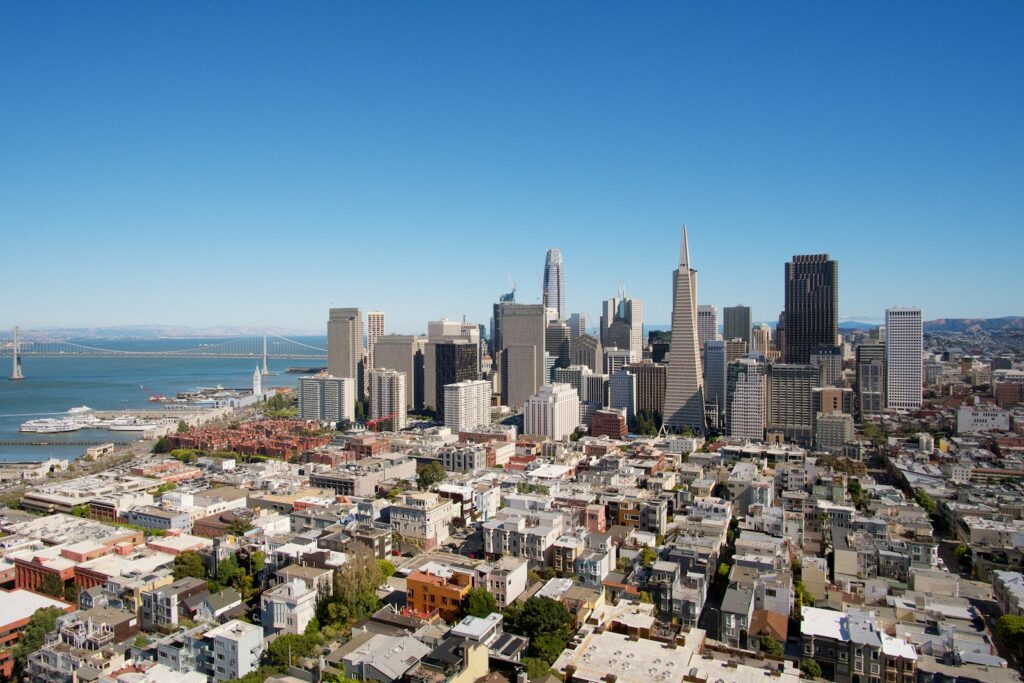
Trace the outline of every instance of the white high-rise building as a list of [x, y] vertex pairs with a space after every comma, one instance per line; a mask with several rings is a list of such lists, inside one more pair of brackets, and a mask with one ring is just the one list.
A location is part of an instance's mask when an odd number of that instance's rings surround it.
[[301, 419], [317, 420], [323, 422], [351, 422], [355, 420], [355, 406], [356, 380], [352, 378], [342, 378], [327, 376], [300, 377], [298, 384], [299, 392], [299, 415]]
[[259, 396], [262, 392], [262, 377], [259, 366], [257, 366], [253, 376], [252, 383], [252, 392], [254, 396]]
[[546, 309], [555, 309], [555, 320], [565, 320], [565, 302], [563, 260], [559, 249], [553, 248], [548, 250], [545, 261], [543, 302]]
[[758, 359], [746, 357], [738, 360], [729, 366], [729, 377], [727, 422], [729, 427], [729, 435], [759, 441], [764, 439], [764, 432], [766, 424], [767, 382], [766, 365]]
[[637, 392], [636, 376], [625, 369], [621, 369], [611, 376], [609, 382], [609, 407], [626, 410], [627, 424], [632, 424], [636, 414]]
[[713, 341], [718, 339], [718, 311], [716, 307], [712, 305], [698, 305], [697, 312], [698, 334], [699, 345], [702, 347], [709, 341]]
[[384, 312], [378, 311], [369, 311], [367, 314], [367, 356], [368, 358], [367, 369], [371, 369], [375, 367], [375, 346], [378, 339], [385, 334], [385, 316]]
[[772, 350], [772, 332], [770, 326], [764, 323], [761, 323], [754, 327], [752, 336], [753, 342], [753, 352], [769, 358]]
[[491, 382], [484, 380], [469, 380], [461, 382], [450, 384], [444, 386], [444, 413], [445, 425], [451, 428], [453, 432], [464, 431], [490, 424], [490, 412]]
[[391, 421], [393, 430], [397, 431], [405, 428], [407, 423], [406, 394], [406, 383], [407, 379], [405, 373], [383, 368], [376, 368], [369, 373], [370, 383], [370, 419], [379, 420], [386, 419]]
[[556, 383], [541, 387], [536, 393], [528, 398], [524, 405], [524, 432], [529, 435], [546, 436], [556, 441], [568, 438], [579, 424], [580, 402], [576, 390], [569, 384]]
[[896, 307], [887, 309], [885, 329], [886, 401], [888, 408], [896, 409], [917, 410], [922, 406], [923, 364], [923, 328], [922, 313], [920, 309]]

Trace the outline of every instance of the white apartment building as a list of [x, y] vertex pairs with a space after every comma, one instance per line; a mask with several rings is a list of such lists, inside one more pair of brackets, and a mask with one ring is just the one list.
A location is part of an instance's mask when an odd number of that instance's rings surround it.
[[318, 593], [301, 580], [296, 578], [265, 591], [261, 597], [261, 612], [264, 635], [268, 636], [278, 633], [303, 634], [307, 626], [315, 615]]
[[263, 629], [258, 625], [245, 623], [237, 620], [232, 620], [207, 632], [204, 636], [213, 643], [211, 680], [215, 683], [239, 678], [258, 669], [263, 651]]
[[1010, 415], [1008, 411], [989, 405], [979, 406], [961, 406], [957, 413], [957, 433], [974, 433], [988, 431], [1010, 431]]
[[504, 609], [526, 590], [528, 580], [528, 561], [522, 558], [507, 556], [497, 560], [487, 573], [484, 581], [486, 589], [494, 596], [498, 609]]
[[490, 424], [491, 383], [485, 380], [468, 380], [444, 386], [444, 411], [445, 425], [451, 428], [453, 432], [465, 431]]
[[355, 421], [355, 396], [357, 387], [355, 378], [326, 377], [300, 377], [299, 382], [299, 415], [301, 419], [317, 420], [323, 422]]
[[405, 494], [402, 499], [391, 506], [390, 511], [391, 526], [405, 538], [423, 543], [424, 550], [429, 550], [446, 542], [449, 537], [449, 523], [457, 515], [454, 503], [432, 492], [414, 492]]
[[483, 523], [482, 532], [484, 543], [484, 553], [493, 557], [508, 555], [526, 559], [542, 566], [548, 564], [554, 543], [564, 532], [564, 518], [560, 512], [554, 512], [505, 507], [494, 518]]
[[556, 441], [568, 438], [579, 424], [579, 396], [570, 384], [555, 383], [541, 387], [535, 394], [527, 399], [524, 406], [524, 430], [526, 434], [542, 436], [546, 436]]
[[406, 382], [407, 378], [404, 372], [381, 368], [370, 371], [370, 405], [371, 419], [389, 419], [392, 423], [392, 429], [396, 431], [406, 428], [407, 422]]
[[885, 355], [886, 377], [886, 402], [888, 408], [896, 409], [919, 410], [922, 404], [923, 366], [923, 332], [922, 311], [917, 308], [897, 308], [886, 309], [886, 332]]

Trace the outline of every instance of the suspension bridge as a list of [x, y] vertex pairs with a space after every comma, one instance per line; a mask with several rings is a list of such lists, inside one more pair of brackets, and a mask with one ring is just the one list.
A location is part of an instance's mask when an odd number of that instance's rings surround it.
[[254, 358], [262, 361], [265, 374], [267, 359], [309, 360], [325, 361], [327, 356], [326, 348], [276, 335], [248, 336], [227, 339], [183, 340], [180, 346], [169, 340], [95, 340], [72, 340], [53, 338], [43, 333], [15, 329], [11, 333], [0, 333], [0, 357], [12, 358], [11, 379], [22, 379], [21, 359], [25, 357], [64, 357], [69, 356], [90, 357], [161, 358]]

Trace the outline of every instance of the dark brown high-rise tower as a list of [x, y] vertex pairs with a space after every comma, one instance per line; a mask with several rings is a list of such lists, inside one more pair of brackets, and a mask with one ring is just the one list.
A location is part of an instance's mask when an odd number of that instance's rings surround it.
[[828, 254], [796, 255], [785, 267], [785, 321], [784, 358], [787, 363], [807, 364], [810, 360], [811, 350], [818, 345], [835, 345], [838, 331], [838, 262], [830, 259]]

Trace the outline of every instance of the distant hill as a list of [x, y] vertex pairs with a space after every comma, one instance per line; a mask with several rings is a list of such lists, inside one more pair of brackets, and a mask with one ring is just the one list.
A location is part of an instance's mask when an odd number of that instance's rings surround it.
[[1017, 331], [1024, 330], [1024, 316], [1010, 316], [1006, 317], [984, 319], [980, 318], [957, 318], [930, 320], [924, 323], [925, 332], [946, 333], [1009, 331]]
[[885, 323], [860, 321], [852, 320], [843, 320], [838, 323], [838, 328], [841, 330], [868, 330], [876, 328]]

